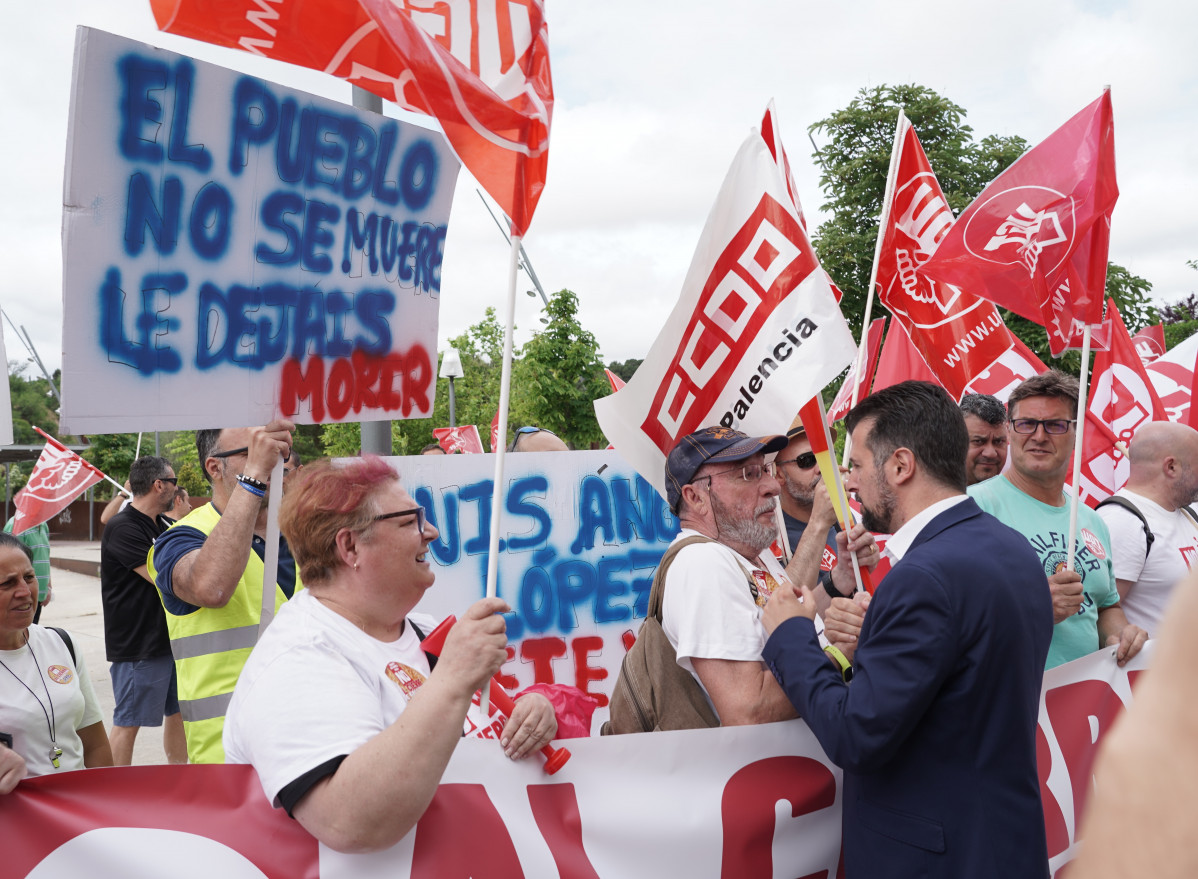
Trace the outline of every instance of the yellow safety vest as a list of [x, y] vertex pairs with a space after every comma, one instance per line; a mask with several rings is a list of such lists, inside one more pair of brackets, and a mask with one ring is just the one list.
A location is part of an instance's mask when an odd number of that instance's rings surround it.
[[[185, 731], [189, 763], [223, 763], [225, 759], [222, 738], [226, 711], [239, 676], [257, 640], [261, 613], [264, 567], [262, 559], [251, 549], [246, 568], [228, 603], [222, 608], [202, 608], [184, 615], [176, 615], [167, 608], [166, 617], [171, 645], [176, 664], [178, 696]], [[205, 504], [175, 524], [187, 525], [209, 535], [220, 520], [220, 515], [211, 504]], [[276, 612], [288, 598], [276, 584], [275, 608]], [[153, 547], [147, 558], [149, 575], [156, 581]], [[297, 570], [295, 590], [303, 588]]]

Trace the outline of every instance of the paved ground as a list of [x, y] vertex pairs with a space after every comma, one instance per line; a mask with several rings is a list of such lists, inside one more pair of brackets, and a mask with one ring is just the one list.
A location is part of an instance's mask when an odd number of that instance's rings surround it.
[[[100, 555], [99, 542], [53, 541], [51, 551], [53, 599], [43, 612], [39, 623], [60, 627], [69, 631], [86, 664], [104, 714], [105, 726], [111, 728], [114, 700], [108, 662], [105, 658], [102, 607], [98, 571]], [[133, 760], [135, 764], [166, 764], [162, 741], [162, 734], [160, 729], [142, 729], [136, 741]]]

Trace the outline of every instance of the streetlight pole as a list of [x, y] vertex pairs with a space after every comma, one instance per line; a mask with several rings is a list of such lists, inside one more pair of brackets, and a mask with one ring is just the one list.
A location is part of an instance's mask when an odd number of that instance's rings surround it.
[[449, 413], [450, 427], [456, 427], [455, 393], [454, 382], [455, 378], [463, 377], [464, 373], [459, 352], [454, 347], [449, 346], [443, 355], [440, 369], [439, 376], [448, 379], [449, 385]]

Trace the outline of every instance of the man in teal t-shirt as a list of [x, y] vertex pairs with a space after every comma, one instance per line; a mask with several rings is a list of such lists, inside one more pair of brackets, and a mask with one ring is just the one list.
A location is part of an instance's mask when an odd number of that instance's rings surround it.
[[[50, 602], [51, 588], [50, 543], [48, 525], [42, 523], [34, 527], [27, 529], [16, 537], [31, 550], [34, 571], [37, 577], [39, 586], [38, 603], [33, 622], [38, 623], [43, 607]], [[9, 519], [2, 530], [7, 533], [12, 533], [15, 516]]]
[[[1105, 523], [1084, 504], [1079, 504], [1073, 571], [1066, 569], [1070, 508], [1063, 487], [1071, 466], [1076, 434], [1078, 380], [1054, 370], [1028, 379], [1014, 390], [1008, 400], [1011, 468], [1007, 472], [967, 489], [980, 507], [1025, 536], [1041, 560], [1053, 596], [1054, 632], [1045, 667], [1051, 668], [1109, 646], [1117, 646], [1116, 656], [1121, 666], [1139, 651], [1148, 637], [1144, 630], [1128, 623], [1119, 603], [1110, 555], [1111, 539]], [[1002, 564], [997, 558], [986, 563]]]

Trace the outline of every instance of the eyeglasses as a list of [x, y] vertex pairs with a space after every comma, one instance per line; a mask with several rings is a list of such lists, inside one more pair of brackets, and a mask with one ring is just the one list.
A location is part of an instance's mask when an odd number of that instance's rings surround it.
[[692, 484], [701, 479], [706, 479], [710, 481], [713, 477], [728, 474], [739, 473], [742, 479], [747, 482], [756, 482], [762, 478], [763, 473], [773, 477], [775, 472], [774, 463], [767, 464], [754, 464], [731, 468], [692, 479]]
[[1044, 429], [1045, 433], [1051, 435], [1063, 435], [1067, 433], [1072, 425], [1076, 424], [1076, 419], [1047, 419], [1043, 420], [1027, 418], [1010, 419], [1011, 427], [1015, 433], [1027, 435], [1034, 434], [1041, 425]]
[[792, 459], [782, 460], [774, 462], [775, 465], [794, 464], [801, 469], [806, 470], [816, 466], [817, 462], [816, 455], [812, 452], [805, 452]]
[[424, 508], [418, 506], [410, 509], [394, 512], [382, 514], [375, 517], [374, 522], [414, 515], [416, 518], [416, 522], [419, 533], [424, 534], [426, 520]]
[[[212, 453], [207, 457], [211, 458], [222, 459], [234, 457], [244, 454], [248, 454], [249, 447], [240, 447], [238, 448], [225, 451]], [[285, 463], [291, 460], [291, 452], [283, 459]]]
[[158, 479], [160, 481], [168, 483], [176, 487], [178, 482], [178, 477], [162, 477]]

